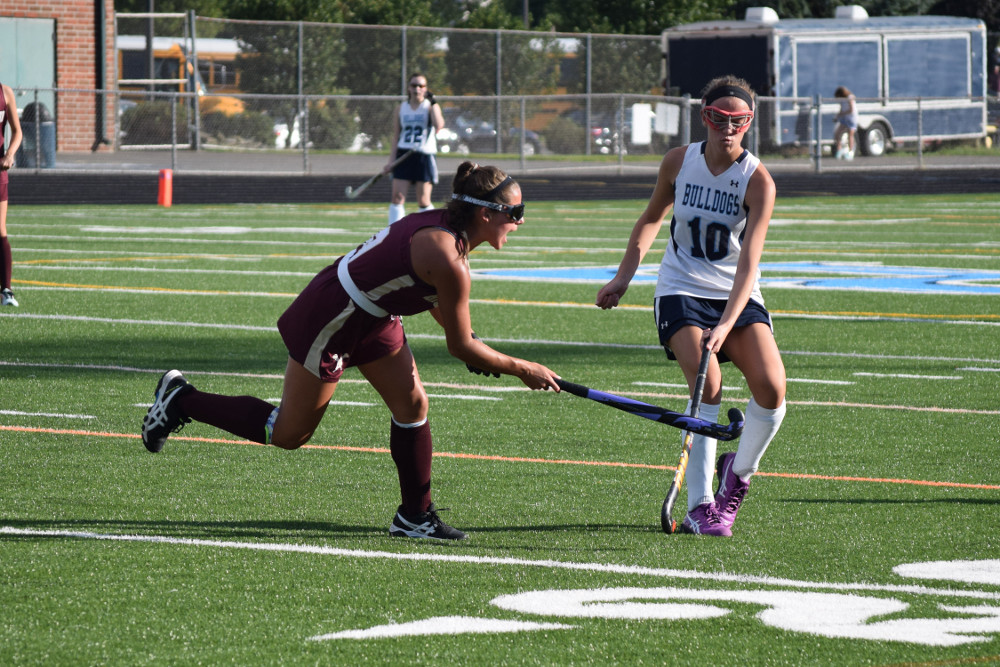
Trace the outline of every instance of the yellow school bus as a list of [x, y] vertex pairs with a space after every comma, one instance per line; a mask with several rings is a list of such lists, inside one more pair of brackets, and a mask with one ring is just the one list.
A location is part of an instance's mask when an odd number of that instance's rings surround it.
[[118, 35], [116, 39], [118, 90], [149, 91], [151, 86], [157, 91], [196, 92], [200, 95], [214, 93], [201, 101], [202, 112], [222, 111], [228, 114], [243, 112], [243, 102], [235, 98], [215, 96], [221, 93], [239, 93], [239, 75], [235, 66], [235, 60], [240, 51], [237, 40], [221, 38], [198, 38], [195, 43], [197, 59], [190, 51], [191, 40], [177, 37], [153, 36], [153, 71], [150, 77], [146, 35]]

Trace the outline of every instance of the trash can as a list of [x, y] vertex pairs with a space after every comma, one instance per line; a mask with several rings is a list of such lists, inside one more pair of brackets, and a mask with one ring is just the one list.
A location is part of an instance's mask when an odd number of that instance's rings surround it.
[[23, 136], [22, 144], [15, 156], [17, 166], [31, 168], [53, 168], [55, 164], [56, 142], [56, 126], [54, 117], [47, 107], [42, 103], [31, 102], [25, 106], [19, 118]]

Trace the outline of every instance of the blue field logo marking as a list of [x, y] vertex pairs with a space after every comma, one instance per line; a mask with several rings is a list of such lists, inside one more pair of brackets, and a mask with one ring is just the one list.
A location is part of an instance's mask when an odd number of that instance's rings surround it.
[[[868, 291], [913, 294], [931, 294], [993, 296], [1000, 295], [1000, 271], [928, 267], [890, 266], [874, 263], [781, 262], [761, 264], [761, 287], [799, 289]], [[617, 271], [616, 265], [595, 267], [573, 267], [494, 269], [479, 269], [472, 272], [478, 277], [497, 279], [602, 284], [612, 279]], [[633, 279], [633, 284], [656, 284], [658, 265], [642, 265]]]

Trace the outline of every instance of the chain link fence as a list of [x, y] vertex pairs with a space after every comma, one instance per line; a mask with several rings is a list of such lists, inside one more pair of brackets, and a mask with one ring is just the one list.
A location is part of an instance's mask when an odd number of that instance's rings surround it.
[[[22, 98], [55, 98], [64, 104], [93, 109], [96, 95], [112, 101], [118, 112], [114, 120], [113, 151], [77, 156], [76, 161], [92, 164], [130, 159], [116, 156], [141, 153], [155, 154], [159, 168], [260, 171], [263, 163], [268, 171], [311, 173], [329, 172], [331, 163], [366, 155], [383, 160], [389, 153], [393, 118], [400, 96], [356, 95], [270, 95], [232, 94], [226, 104], [238, 104], [242, 112], [205, 111], [206, 101], [218, 97], [187, 92], [147, 92], [79, 90], [53, 88], [16, 90]], [[626, 166], [633, 163], [653, 164], [670, 148], [706, 138], [698, 101], [687, 97], [639, 94], [593, 94], [589, 95], [437, 96], [447, 124], [437, 136], [437, 156], [517, 161], [523, 170], [540, 163], [559, 163], [559, 169]], [[780, 156], [785, 163], [818, 169], [830, 164], [834, 127], [833, 118], [840, 106], [837, 98], [758, 98], [757, 114], [744, 142], [756, 155]], [[942, 111], [933, 100], [896, 100], [907, 107], [874, 121], [858, 132], [855, 155], [876, 160], [895, 153], [893, 164], [922, 167], [924, 158], [955, 138], [931, 133]], [[42, 114], [31, 108], [22, 113], [23, 145], [17, 156], [17, 167], [56, 167], [55, 138], [60, 121], [41, 107]], [[984, 136], [969, 135], [967, 142], [1000, 146], [996, 120], [991, 121]], [[985, 113], [1000, 114], [1000, 100], [990, 99]], [[292, 109], [289, 116], [271, 115], [276, 108]], [[966, 111], [982, 114], [974, 99]], [[58, 162], [73, 162], [72, 154], [64, 153]], [[858, 99], [859, 106], [876, 100]]]
[[[299, 149], [308, 151], [389, 151], [394, 117], [412, 72], [424, 73], [445, 114], [447, 129], [438, 136], [440, 153], [515, 153], [528, 157], [543, 153], [612, 155], [624, 127], [620, 121], [623, 96], [639, 97], [656, 93], [662, 77], [659, 37], [303, 23], [238, 21], [198, 17], [192, 14], [119, 14], [115, 19], [121, 116], [118, 149], [162, 148], [168, 137], [179, 137], [179, 143], [194, 149]], [[601, 136], [586, 140], [600, 126]]]
[[[424, 73], [444, 113], [447, 127], [437, 136], [439, 156], [490, 155], [519, 159], [523, 168], [531, 161], [585, 156], [585, 165], [621, 165], [637, 155], [660, 156], [668, 149], [704, 137], [699, 105], [688, 98], [660, 95], [662, 53], [659, 37], [245, 21], [202, 18], [191, 14], [119, 14], [116, 18], [116, 89], [108, 90], [33, 89], [17, 91], [22, 97], [54, 101], [59, 108], [94, 109], [97, 95], [115, 110], [111, 143], [115, 152], [154, 151], [171, 156], [162, 167], [193, 169], [206, 164], [205, 153], [212, 154], [212, 169], [259, 171], [261, 162], [246, 155], [267, 156], [268, 170], [310, 173], [331, 156], [389, 153], [395, 114], [412, 72]], [[755, 153], [779, 152], [800, 158], [818, 170], [831, 145], [836, 100], [762, 98], [747, 143]], [[19, 166], [53, 167], [58, 118], [42, 113], [24, 114], [25, 142]], [[933, 137], [921, 121], [934, 102], [917, 100], [906, 132], [884, 135], [886, 151], [904, 140], [921, 149]], [[1000, 111], [991, 99], [986, 138], [991, 140]]]

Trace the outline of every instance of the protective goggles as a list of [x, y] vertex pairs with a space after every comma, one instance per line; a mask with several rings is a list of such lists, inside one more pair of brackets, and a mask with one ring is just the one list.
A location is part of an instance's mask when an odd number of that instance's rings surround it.
[[741, 131], [747, 127], [751, 122], [754, 116], [754, 111], [744, 111], [728, 112], [717, 107], [713, 106], [706, 106], [702, 112], [702, 116], [712, 127], [718, 131], [724, 131], [728, 128], [732, 128], [737, 132]]
[[504, 213], [514, 222], [518, 222], [523, 219], [525, 208], [525, 204], [510, 205], [491, 202], [459, 194], [453, 194], [452, 199], [471, 203]]

